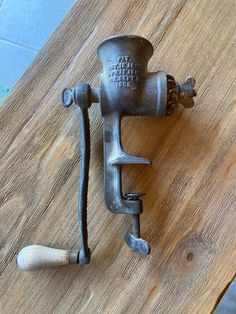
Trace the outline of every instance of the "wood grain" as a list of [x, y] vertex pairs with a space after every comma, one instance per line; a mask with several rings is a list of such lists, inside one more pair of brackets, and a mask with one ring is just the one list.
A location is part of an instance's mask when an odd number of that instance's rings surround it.
[[[211, 313], [221, 293], [236, 272], [235, 145], [236, 59], [236, 1], [217, 0], [117, 1], [113, 0], [95, 1], [81, 0], [76, 3], [40, 53], [9, 95], [1, 109], [0, 129], [1, 133], [0, 153], [1, 157], [0, 197], [1, 205], [0, 229], [1, 233], [1, 309], [4, 314], [15, 313]], [[122, 127], [122, 137], [126, 151], [151, 158], [153, 162], [152, 166], [124, 166], [124, 192], [138, 191], [147, 193], [144, 199], [144, 213], [141, 220], [143, 236], [151, 243], [152, 251], [150, 257], [143, 257], [130, 251], [123, 241], [123, 236], [130, 227], [129, 217], [109, 213], [105, 208], [103, 197], [102, 138], [102, 120], [98, 105], [90, 108], [92, 145], [89, 194], [89, 241], [92, 252], [92, 263], [87, 266], [73, 266], [30, 273], [22, 273], [16, 268], [15, 257], [21, 247], [34, 243], [67, 249], [78, 248], [78, 228], [76, 222], [76, 205], [79, 168], [78, 118], [76, 108], [64, 109], [60, 106], [60, 95], [63, 88], [84, 81], [94, 87], [99, 84], [100, 65], [96, 56], [96, 47], [107, 36], [124, 33], [142, 35], [153, 43], [155, 51], [149, 66], [149, 71], [163, 69], [180, 80], [190, 74], [197, 79], [198, 96], [195, 107], [190, 110], [180, 109], [168, 118], [125, 118]]]

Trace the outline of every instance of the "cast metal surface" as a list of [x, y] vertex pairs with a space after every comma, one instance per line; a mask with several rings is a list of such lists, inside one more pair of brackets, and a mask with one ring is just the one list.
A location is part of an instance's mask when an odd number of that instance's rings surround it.
[[67, 107], [73, 103], [77, 104], [80, 110], [80, 135], [81, 157], [78, 210], [78, 220], [80, 227], [80, 234], [81, 249], [79, 255], [79, 262], [83, 264], [90, 262], [90, 251], [88, 247], [87, 224], [87, 199], [90, 145], [88, 109], [92, 103], [100, 103], [102, 115], [104, 119], [104, 178], [105, 202], [108, 209], [113, 213], [130, 215], [133, 223], [133, 231], [125, 236], [125, 241], [131, 249], [144, 255], [149, 254], [150, 248], [149, 243], [140, 237], [140, 215], [143, 210], [142, 193], [123, 193], [122, 186], [122, 165], [131, 164], [151, 164], [149, 159], [129, 154], [123, 150], [121, 140], [121, 119], [125, 116], [166, 116], [175, 110], [180, 103], [187, 108], [194, 106], [193, 97], [197, 95], [194, 89], [195, 80], [188, 76], [183, 83], [178, 84], [173, 77], [162, 71], [151, 73], [147, 71], [148, 62], [153, 53], [153, 47], [149, 41], [139, 36], [114, 36], [103, 41], [98, 48], [98, 55], [103, 67], [100, 87], [92, 90], [87, 83], [78, 84], [74, 89], [68, 88], [63, 91], [62, 97], [63, 105]]

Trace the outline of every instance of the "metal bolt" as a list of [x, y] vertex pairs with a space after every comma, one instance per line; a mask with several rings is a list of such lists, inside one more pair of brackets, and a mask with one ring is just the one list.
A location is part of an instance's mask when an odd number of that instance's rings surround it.
[[74, 99], [73, 94], [73, 90], [71, 88], [67, 88], [63, 90], [62, 95], [62, 103], [64, 107], [68, 107], [73, 103]]

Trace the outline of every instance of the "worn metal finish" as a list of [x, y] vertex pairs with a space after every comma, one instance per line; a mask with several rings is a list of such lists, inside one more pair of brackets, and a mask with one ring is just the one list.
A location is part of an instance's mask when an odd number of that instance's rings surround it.
[[83, 83], [76, 86], [73, 92], [73, 90], [69, 88], [65, 89], [62, 94], [62, 101], [64, 106], [66, 107], [70, 106], [73, 102], [78, 105], [79, 110], [80, 124], [80, 148], [81, 152], [80, 165], [80, 176], [78, 194], [78, 222], [80, 229], [80, 245], [81, 247], [77, 257], [77, 263], [84, 264], [88, 264], [90, 261], [90, 250], [88, 246], [87, 216], [87, 199], [88, 189], [89, 173], [90, 151], [90, 127], [89, 122], [88, 109], [91, 105], [91, 90], [88, 84]]
[[123, 150], [121, 140], [121, 119], [125, 116], [166, 116], [176, 109], [179, 103], [188, 109], [194, 105], [193, 98], [197, 94], [194, 89], [195, 80], [188, 76], [183, 83], [178, 84], [173, 77], [162, 71], [151, 73], [147, 71], [148, 62], [153, 53], [153, 47], [149, 41], [139, 36], [114, 36], [103, 41], [98, 48], [98, 56], [103, 66], [103, 72], [101, 78], [101, 87], [92, 90], [89, 85], [84, 83], [77, 85], [74, 89], [68, 88], [63, 91], [62, 100], [65, 107], [70, 106], [73, 102], [80, 107], [80, 129], [81, 159], [78, 210], [78, 219], [80, 227], [80, 235], [81, 249], [79, 255], [80, 264], [90, 263], [90, 251], [88, 247], [87, 230], [87, 196], [90, 149], [88, 109], [92, 103], [100, 103], [102, 115], [104, 119], [104, 172], [105, 202], [108, 209], [113, 213], [128, 214], [132, 217], [133, 227], [132, 233], [125, 235], [125, 241], [131, 249], [144, 255], [149, 254], [150, 248], [149, 243], [140, 237], [140, 215], [143, 210], [142, 193], [129, 193], [123, 194], [122, 187], [122, 165], [129, 164], [148, 164], [152, 162], [146, 158], [129, 154]]

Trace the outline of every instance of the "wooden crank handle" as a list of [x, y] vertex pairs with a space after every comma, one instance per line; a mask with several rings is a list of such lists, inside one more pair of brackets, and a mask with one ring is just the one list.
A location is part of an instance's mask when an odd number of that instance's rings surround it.
[[17, 256], [16, 262], [18, 267], [23, 271], [31, 271], [38, 270], [50, 267], [61, 266], [71, 264], [79, 264], [79, 250], [65, 250], [52, 248], [40, 245], [31, 245], [25, 247], [21, 249]]

